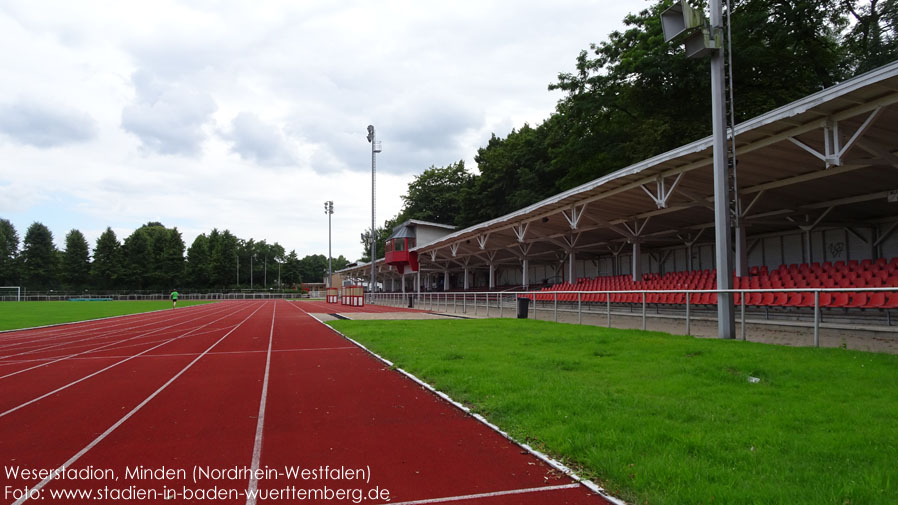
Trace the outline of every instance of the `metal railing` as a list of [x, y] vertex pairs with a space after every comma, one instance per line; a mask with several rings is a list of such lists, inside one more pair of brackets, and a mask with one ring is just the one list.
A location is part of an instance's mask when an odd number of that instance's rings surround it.
[[[818, 347], [823, 311], [828, 310], [830, 315], [851, 316], [851, 309], [885, 311], [887, 323], [891, 328], [891, 314], [887, 308], [861, 306], [847, 307], [821, 305], [821, 293], [898, 293], [898, 287], [879, 287], [875, 288], [786, 288], [710, 290], [630, 290], [566, 291], [470, 292], [370, 293], [366, 293], [366, 302], [397, 307], [410, 307], [438, 312], [488, 317], [516, 316], [519, 298], [529, 298], [528, 313], [535, 316], [539, 312], [551, 312], [553, 320], [557, 322], [560, 314], [576, 314], [578, 324], [582, 324], [584, 314], [591, 315], [604, 314], [607, 326], [612, 327], [612, 316], [641, 317], [641, 328], [646, 330], [648, 318], [685, 319], [686, 334], [691, 336], [693, 320], [716, 320], [716, 303], [696, 303], [698, 295], [730, 293], [739, 294], [737, 321], [741, 340], [746, 340], [746, 324], [786, 324], [781, 320], [769, 320], [769, 310], [792, 310], [786, 315], [811, 317], [811, 321], [804, 326], [813, 327], [814, 345]], [[755, 293], [813, 293], [813, 306], [787, 304], [768, 304], [760, 305], [748, 303], [749, 296]], [[649, 295], [685, 294], [683, 303], [648, 301]], [[763, 309], [765, 320], [746, 320], [747, 308]], [[637, 301], [614, 301], [613, 296], [638, 295]], [[648, 305], [668, 308], [668, 313], [649, 313]], [[696, 311], [705, 311], [705, 315], [696, 316]], [[810, 313], [804, 313], [800, 309], [810, 309]], [[600, 296], [604, 296], [602, 301], [594, 301]], [[675, 312], [682, 312], [686, 315], [678, 316]], [[834, 314], [837, 309], [845, 311]], [[629, 312], [621, 312], [624, 307]], [[640, 312], [633, 312], [638, 307]]]

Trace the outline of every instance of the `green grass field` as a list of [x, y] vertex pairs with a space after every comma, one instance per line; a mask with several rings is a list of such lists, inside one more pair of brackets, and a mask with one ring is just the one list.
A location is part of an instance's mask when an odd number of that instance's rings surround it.
[[[15, 329], [78, 321], [165, 309], [171, 309], [171, 301], [109, 301], [77, 302], [60, 301], [62, 302], [6, 302], [0, 303], [0, 330]], [[207, 303], [209, 301], [190, 301], [182, 300], [178, 302], [178, 307]]]
[[[633, 504], [898, 504], [898, 356], [832, 349], [796, 348], [525, 320], [456, 320], [450, 321], [336, 321], [329, 324], [482, 414], [520, 441], [525, 441], [571, 465], [618, 496]], [[761, 379], [750, 384], [749, 376]]]

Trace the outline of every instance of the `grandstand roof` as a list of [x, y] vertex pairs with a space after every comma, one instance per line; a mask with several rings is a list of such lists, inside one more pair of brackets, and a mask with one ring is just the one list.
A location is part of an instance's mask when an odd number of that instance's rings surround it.
[[[849, 226], [872, 221], [895, 220], [898, 215], [898, 203], [889, 203], [888, 192], [898, 187], [898, 62], [874, 70], [737, 125], [736, 130], [738, 190], [744, 222], [750, 236], [816, 226]], [[644, 249], [681, 245], [710, 228], [703, 236], [713, 241], [713, 207], [712, 137], [708, 137], [625, 168], [506, 215], [449, 234], [416, 247], [423, 269], [455, 268], [463, 262], [484, 265], [491, 254], [495, 263], [517, 263], [524, 254], [532, 261], [556, 261], [558, 254], [573, 247], [580, 258], [602, 255], [636, 239], [644, 244]]]

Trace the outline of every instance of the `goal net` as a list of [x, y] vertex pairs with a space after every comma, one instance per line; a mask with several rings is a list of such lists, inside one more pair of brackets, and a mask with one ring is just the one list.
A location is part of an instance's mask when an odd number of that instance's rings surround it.
[[7, 301], [21, 301], [21, 288], [18, 286], [0, 286], [0, 302]]

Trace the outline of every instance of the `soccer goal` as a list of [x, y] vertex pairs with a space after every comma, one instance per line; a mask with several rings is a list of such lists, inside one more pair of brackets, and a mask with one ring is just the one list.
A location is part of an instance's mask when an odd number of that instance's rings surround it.
[[18, 286], [0, 286], [0, 302], [7, 301], [21, 301], [21, 288]]

